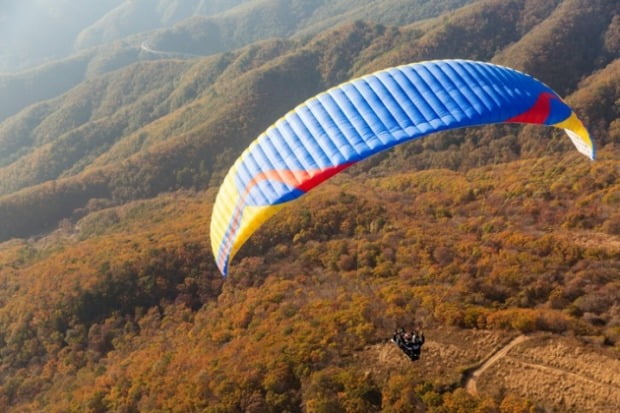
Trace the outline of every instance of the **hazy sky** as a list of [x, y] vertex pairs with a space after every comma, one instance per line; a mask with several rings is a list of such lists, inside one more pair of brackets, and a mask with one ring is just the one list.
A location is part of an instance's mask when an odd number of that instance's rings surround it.
[[73, 51], [76, 37], [79, 33], [111, 9], [124, 1], [122, 0], [0, 0], [0, 71], [13, 71], [39, 64], [51, 59], [65, 56]]
[[80, 48], [96, 46], [109, 41], [113, 41], [138, 32], [152, 30], [171, 25], [178, 21], [196, 14], [207, 14], [242, 3], [242, 0], [143, 0], [0, 0], [0, 72], [15, 71], [38, 65], [50, 60], [65, 57]]
[[66, 1], [60, 0], [56, 6], [50, 5], [51, 0], [0, 0], [0, 54], [3, 58], [0, 62], [0, 69], [7, 70], [13, 70], [26, 67], [71, 50], [71, 45], [67, 44], [68, 40], [65, 36], [67, 30], [57, 26], [62, 23], [61, 8]]

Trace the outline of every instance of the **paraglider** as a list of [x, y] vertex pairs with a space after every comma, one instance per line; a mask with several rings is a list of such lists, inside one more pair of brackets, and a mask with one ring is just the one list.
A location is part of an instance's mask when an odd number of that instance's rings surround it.
[[417, 330], [410, 332], [406, 332], [402, 327], [397, 329], [396, 329], [391, 340], [393, 342], [409, 357], [411, 361], [416, 361], [420, 358], [422, 346], [425, 342], [425, 337], [423, 333]]
[[399, 144], [439, 131], [472, 126], [499, 123], [522, 123], [546, 125], [564, 129], [579, 152], [591, 159], [595, 158], [594, 146], [586, 129], [569, 106], [549, 87], [530, 76], [512, 69], [488, 63], [463, 60], [437, 60], [389, 68], [345, 83], [313, 97], [287, 114], [264, 132], [240, 155], [224, 179], [214, 204], [210, 233], [212, 248], [218, 268], [226, 276], [231, 259], [252, 233], [283, 206], [296, 199], [327, 179], [363, 159]]

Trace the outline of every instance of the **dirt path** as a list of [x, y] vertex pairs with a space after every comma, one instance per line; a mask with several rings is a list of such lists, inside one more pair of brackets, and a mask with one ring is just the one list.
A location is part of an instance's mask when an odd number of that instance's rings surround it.
[[147, 41], [143, 41], [140, 46], [140, 50], [153, 54], [158, 55], [162, 57], [169, 58], [187, 58], [204, 57], [200, 55], [182, 52], [167, 51], [161, 50], [157, 50], [152, 48], [148, 45]]
[[598, 386], [606, 387], [615, 391], [620, 390], [620, 386], [612, 383], [606, 383], [596, 379], [585, 376], [580, 374], [574, 373], [564, 369], [526, 362], [521, 360], [515, 360], [518, 364], [549, 373], [554, 375], [559, 376], [565, 375], [577, 380], [583, 381]]
[[[503, 347], [498, 350], [491, 355], [477, 368], [469, 373], [464, 385], [465, 390], [470, 394], [474, 396], [478, 396], [477, 380], [485, 371], [498, 361], [507, 355], [510, 350], [519, 344], [531, 338], [524, 335], [519, 335]], [[511, 359], [521, 365], [558, 376], [564, 375], [583, 382], [587, 382], [596, 386], [601, 386], [613, 391], [618, 391], [620, 388], [617, 384], [603, 382], [599, 380], [569, 371], [565, 369], [548, 366], [536, 363], [531, 363], [508, 356]]]
[[481, 366], [471, 372], [464, 385], [466, 391], [470, 394], [474, 396], [478, 395], [477, 384], [477, 378], [496, 362], [507, 354], [512, 348], [528, 339], [528, 337], [524, 335], [520, 335], [515, 338], [506, 345], [494, 353], [483, 362]]

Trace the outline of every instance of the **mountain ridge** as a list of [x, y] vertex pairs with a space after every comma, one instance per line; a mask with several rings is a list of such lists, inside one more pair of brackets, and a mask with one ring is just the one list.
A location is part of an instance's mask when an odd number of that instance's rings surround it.
[[[66, 109], [33, 125], [32, 131], [52, 131], [48, 125], [56, 125], [56, 138], [35, 150], [22, 149], [23, 157], [16, 159], [14, 149], [0, 172], [5, 184], [0, 202], [10, 216], [17, 216], [13, 208], [27, 210], [31, 204], [20, 204], [19, 189], [64, 177], [69, 187], [90, 186], [89, 179], [101, 173], [93, 174], [81, 169], [102, 168], [108, 188], [102, 195], [122, 200], [148, 196], [182, 187], [196, 187], [211, 183], [216, 168], [209, 167], [216, 159], [214, 154], [223, 149], [216, 141], [220, 139], [212, 131], [217, 130], [220, 136], [238, 136], [229, 142], [238, 142], [238, 151], [279, 116], [315, 93], [360, 74], [358, 57], [370, 52], [375, 61], [393, 60], [400, 52], [395, 42], [409, 44], [409, 37], [384, 26], [358, 22], [337, 28], [304, 42], [266, 41], [230, 54], [218, 55], [201, 60], [140, 63], [89, 81], [58, 100], [69, 105], [54, 105], [55, 111]], [[486, 9], [498, 3], [491, 1], [471, 6], [454, 14], [447, 22], [454, 27], [485, 27], [471, 24], [473, 18], [490, 19]], [[40, 110], [35, 107], [1, 124], [0, 141], [17, 142], [17, 136], [24, 133], [24, 123], [33, 121], [32, 114]], [[129, 90], [140, 91], [139, 80], [159, 72], [148, 68], [161, 68], [158, 81], [161, 89], [143, 97], [121, 96]], [[523, 143], [517, 144], [525, 135], [542, 136], [535, 128], [525, 128], [507, 140], [513, 149], [506, 159], [513, 160], [520, 154]], [[427, 50], [424, 45], [451, 41], [439, 27], [415, 42], [413, 50]], [[261, 57], [240, 76], [217, 74], [222, 69], [256, 57]], [[29, 221], [24, 225], [14, 221], [14, 230], [4, 230], [5, 236], [33, 236], [34, 223]], [[112, 118], [94, 117], [99, 121], [83, 123], [78, 116], [88, 116], [88, 106], [97, 105], [99, 113], [117, 109]], [[444, 143], [436, 148], [441, 152], [454, 145], [459, 146], [466, 142], [459, 133], [442, 133]], [[80, 205], [68, 204], [64, 214], [43, 219], [52, 225], [85, 205], [87, 198], [80, 197]], [[180, 68], [190, 73], [185, 81], [176, 86], [174, 80]], [[607, 126], [596, 129], [603, 134], [597, 142], [607, 144]], [[479, 130], [467, 130], [465, 135], [479, 141]], [[605, 88], [612, 97], [618, 93], [611, 82]], [[237, 125], [232, 125], [228, 113], [237, 112]], [[425, 141], [413, 145], [407, 152], [429, 145]], [[108, 98], [107, 102], [88, 101], [98, 95]], [[278, 97], [273, 90], [293, 86]], [[123, 110], [123, 98], [136, 99]], [[68, 122], [65, 127], [53, 120], [54, 116]], [[424, 166], [433, 158], [423, 160], [418, 156], [414, 158]], [[260, 104], [263, 116], [257, 118], [255, 109]], [[605, 121], [612, 121], [613, 111], [604, 115]], [[530, 138], [532, 148], [542, 148]], [[584, 112], [586, 120], [597, 116]], [[511, 3], [501, 3], [501, 7], [511, 8]], [[605, 73], [616, 73], [612, 65]], [[66, 151], [70, 142], [74, 155]], [[82, 146], [81, 153], [76, 151], [78, 141]], [[514, 134], [504, 127], [506, 137]], [[128, 84], [128, 89], [118, 81], [122, 79]], [[42, 138], [32, 137], [33, 145]], [[376, 45], [384, 45], [382, 54]], [[447, 166], [436, 162], [432, 167]], [[605, 20], [613, 21], [606, 13]], [[568, 81], [576, 88], [575, 80]], [[431, 54], [427, 58], [442, 57]], [[481, 155], [475, 162], [483, 162]]]

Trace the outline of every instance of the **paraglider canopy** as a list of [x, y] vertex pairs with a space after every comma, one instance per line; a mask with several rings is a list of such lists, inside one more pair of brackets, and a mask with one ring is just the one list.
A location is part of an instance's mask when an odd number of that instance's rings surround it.
[[252, 233], [284, 205], [296, 199], [330, 177], [359, 161], [396, 145], [439, 131], [471, 126], [499, 123], [525, 123], [546, 125], [564, 129], [579, 152], [593, 160], [595, 156], [594, 146], [586, 129], [569, 106], [549, 87], [530, 76], [512, 69], [488, 63], [463, 60], [437, 60], [390, 68], [345, 83], [320, 94], [299, 105], [260, 135], [238, 158], [226, 176], [217, 196], [213, 211], [210, 234], [213, 252], [219, 269], [226, 276], [231, 259]]

